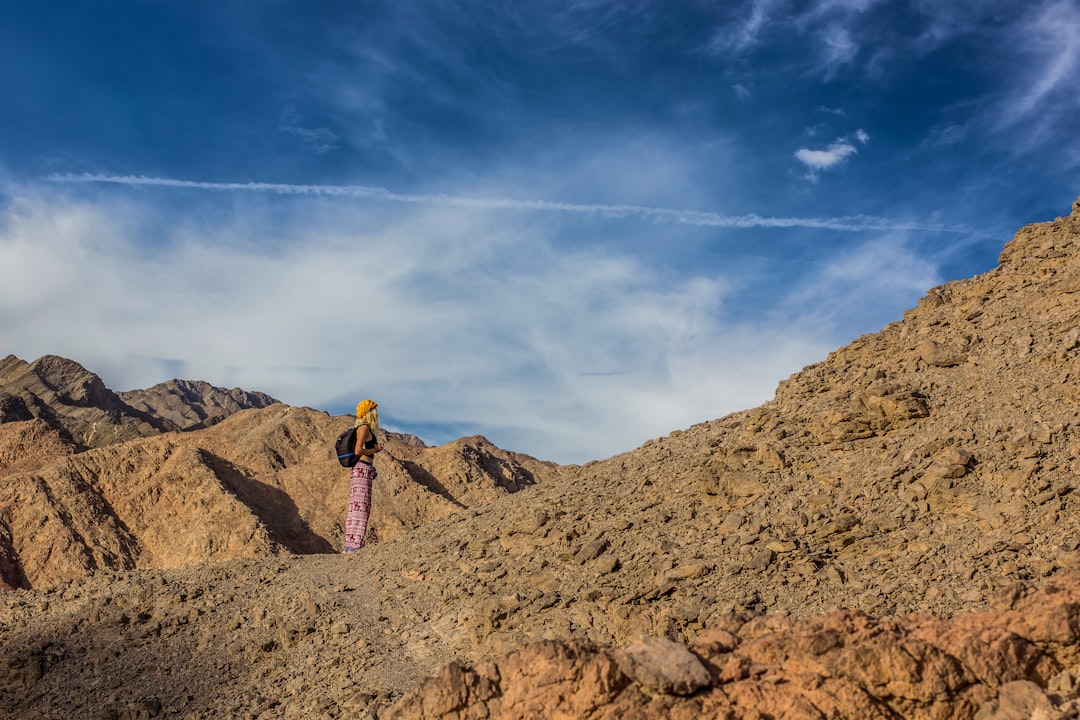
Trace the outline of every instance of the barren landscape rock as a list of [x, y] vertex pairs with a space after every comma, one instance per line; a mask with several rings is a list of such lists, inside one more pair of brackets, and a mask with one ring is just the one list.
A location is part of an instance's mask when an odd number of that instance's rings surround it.
[[[974, 613], [948, 621], [916, 616], [883, 620], [852, 612], [837, 612], [809, 622], [764, 618], [738, 624], [738, 635], [720, 629], [702, 632], [689, 648], [660, 638], [613, 650], [579, 643], [536, 645], [475, 667], [452, 664], [404, 697], [388, 717], [414, 720], [549, 717], [602, 718], [642, 717], [811, 718], [972, 718], [1002, 720], [1073, 717], [1076, 709], [1076, 677], [1059, 669], [1073, 664], [1080, 647], [1030, 631], [1065, 618], [1080, 619], [1080, 575], [1075, 569], [1060, 579], [1063, 585], [1027, 594], [1021, 602], [1007, 611]], [[583, 702], [582, 694], [594, 701], [591, 706]]]
[[966, 351], [952, 344], [943, 343], [930, 339], [926, 339], [919, 343], [917, 348], [920, 356], [927, 364], [939, 367], [950, 367], [961, 364], [967, 360]]
[[45, 356], [31, 363], [10, 355], [0, 360], [0, 389], [9, 399], [5, 404], [9, 409], [0, 420], [39, 418], [66, 432], [82, 447], [97, 447], [134, 438], [152, 436], [174, 428], [171, 423], [127, 406], [114, 392], [106, 388], [100, 378], [73, 361], [55, 356]]
[[[3, 581], [10, 585], [20, 576], [22, 586], [44, 587], [101, 569], [174, 568], [206, 561], [300, 553], [325, 553], [340, 550], [349, 471], [337, 464], [328, 447], [349, 420], [306, 409], [273, 404], [265, 408], [241, 411], [203, 431], [160, 435], [80, 452], [42, 421], [0, 424], [0, 519], [12, 534], [10, 553], [20, 569]], [[474, 505], [486, 503], [548, 477], [555, 466], [498, 449], [479, 436], [439, 448], [426, 448], [388, 433], [384, 439], [388, 450], [376, 460], [380, 476], [376, 489], [371, 531], [381, 540]]]
[[144, 390], [133, 390], [117, 394], [123, 401], [135, 409], [168, 421], [178, 428], [186, 430], [209, 426], [240, 410], [267, 407], [279, 401], [263, 393], [246, 391], [239, 388], [228, 389], [218, 388], [202, 381], [172, 380]]
[[22, 399], [5, 391], [0, 388], [0, 423], [24, 421], [33, 419], [33, 416]]
[[711, 678], [701, 661], [688, 650], [685, 645], [663, 638], [646, 638], [639, 642], [616, 651], [614, 656], [620, 667], [627, 676], [637, 682], [647, 691], [660, 694], [687, 696], [711, 685]]

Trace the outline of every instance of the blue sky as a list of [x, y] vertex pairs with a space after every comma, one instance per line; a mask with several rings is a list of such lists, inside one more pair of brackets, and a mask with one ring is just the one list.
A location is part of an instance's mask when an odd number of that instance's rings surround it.
[[109, 1], [0, 4], [0, 352], [30, 360], [48, 352], [76, 359], [121, 391], [180, 377], [267, 392], [288, 403], [347, 413], [365, 395], [378, 399], [385, 424], [435, 443], [478, 432], [507, 448], [566, 463], [603, 458], [680, 428], [765, 402], [780, 380], [856, 337], [898, 319], [931, 286], [991, 269], [1002, 246], [1021, 225], [1065, 214], [1080, 191], [1080, 1], [760, 0], [721, 3], [636, 0], [557, 2]]

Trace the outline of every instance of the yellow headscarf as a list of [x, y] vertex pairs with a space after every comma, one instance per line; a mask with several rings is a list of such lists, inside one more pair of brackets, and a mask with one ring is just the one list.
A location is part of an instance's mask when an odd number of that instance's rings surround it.
[[377, 407], [377, 403], [370, 399], [366, 399], [358, 403], [356, 410], [356, 417], [361, 420], [368, 412]]

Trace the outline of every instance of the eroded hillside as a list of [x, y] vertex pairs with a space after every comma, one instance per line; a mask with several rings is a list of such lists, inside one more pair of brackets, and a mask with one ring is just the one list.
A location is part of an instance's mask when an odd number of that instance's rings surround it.
[[[208, 561], [338, 551], [340, 545], [348, 488], [347, 472], [331, 457], [332, 440], [351, 420], [304, 408], [290, 408], [264, 395], [217, 389], [202, 383], [171, 383], [118, 395], [105, 388], [99, 378], [72, 361], [49, 357], [28, 364], [10, 357], [4, 361], [7, 394], [33, 410], [32, 419], [14, 418], [0, 424], [0, 558], [0, 587], [46, 587], [96, 571], [142, 568], [177, 568]], [[431, 520], [524, 488], [553, 474], [555, 466], [495, 447], [480, 436], [430, 449], [410, 436], [386, 433], [371, 532], [383, 541]], [[154, 417], [123, 403], [124, 397], [149, 410], [164, 407], [172, 420]]]

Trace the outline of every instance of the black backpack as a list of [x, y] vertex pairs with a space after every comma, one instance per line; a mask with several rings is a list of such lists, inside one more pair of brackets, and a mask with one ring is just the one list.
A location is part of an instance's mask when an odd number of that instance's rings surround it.
[[357, 427], [352, 427], [341, 433], [335, 442], [335, 453], [340, 464], [344, 467], [354, 467], [361, 457], [355, 453], [357, 434]]

